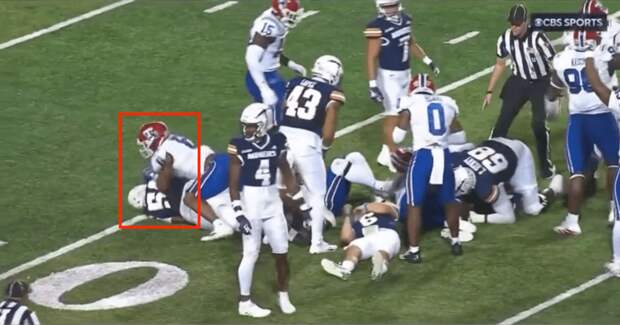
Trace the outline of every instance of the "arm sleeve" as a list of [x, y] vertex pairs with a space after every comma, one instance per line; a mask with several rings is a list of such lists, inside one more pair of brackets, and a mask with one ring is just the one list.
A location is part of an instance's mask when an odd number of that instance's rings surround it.
[[364, 34], [366, 38], [378, 38], [382, 36], [382, 31], [381, 29], [376, 22], [377, 21], [371, 21], [366, 27], [364, 31]]
[[506, 58], [509, 54], [507, 50], [507, 43], [506, 45], [504, 34], [501, 34], [498, 38], [497, 43], [496, 56], [499, 58]]
[[254, 44], [250, 44], [246, 49], [246, 53], [245, 58], [248, 69], [251, 76], [255, 83], [259, 88], [264, 85], [267, 85], [267, 82], [262, 71], [260, 66], [260, 62], [265, 51], [266, 50], [258, 45]]
[[343, 104], [346, 102], [346, 98], [343, 92], [338, 90], [333, 90], [330, 95], [330, 100], [332, 100], [340, 102]]
[[228, 154], [236, 156], [238, 158], [242, 165], [244, 164], [244, 160], [239, 151], [238, 150], [237, 145], [235, 139], [232, 139], [230, 143], [228, 145], [227, 150]]
[[543, 32], [539, 33], [536, 39], [536, 45], [539, 51], [543, 54], [547, 61], [548, 61], [552, 60], [555, 55], [555, 50], [552, 45], [548, 38]]

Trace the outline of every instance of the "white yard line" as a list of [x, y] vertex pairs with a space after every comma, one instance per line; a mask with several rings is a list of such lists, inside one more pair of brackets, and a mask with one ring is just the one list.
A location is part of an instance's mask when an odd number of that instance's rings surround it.
[[[44, 263], [59, 256], [63, 255], [95, 241], [117, 232], [120, 230], [119, 226], [115, 224], [100, 232], [72, 243], [57, 250], [44, 255], [0, 274], [0, 281], [4, 280], [19, 273]], [[146, 215], [139, 215], [123, 223], [123, 225], [132, 225], [147, 219]]]
[[128, 4], [133, 2], [136, 0], [122, 0], [100, 8], [75, 17], [58, 23], [54, 25], [20, 37], [11, 40], [0, 44], [0, 50], [5, 49], [41, 36], [58, 30], [81, 21], [85, 20], [106, 12]]
[[227, 8], [235, 5], [238, 4], [238, 1], [228, 1], [223, 3], [204, 10], [205, 13], [209, 13], [210, 14], [223, 10]]
[[614, 276], [609, 273], [604, 273], [594, 278], [589, 281], [582, 284], [552, 298], [540, 304], [529, 309], [519, 313], [514, 316], [507, 319], [497, 324], [499, 325], [512, 325], [525, 319], [564, 300], [569, 298], [584, 291], [589, 288], [599, 284], [604, 281]]
[[7, 244], [7, 242], [5, 241], [0, 241], [0, 246], [3, 246]]
[[315, 10], [310, 10], [305, 12], [298, 18], [298, 22], [300, 22], [305, 19], [309, 17], [319, 13], [321, 11]]
[[443, 43], [447, 44], [454, 45], [462, 42], [476, 36], [481, 32], [478, 31], [472, 31], [463, 35], [452, 39]]

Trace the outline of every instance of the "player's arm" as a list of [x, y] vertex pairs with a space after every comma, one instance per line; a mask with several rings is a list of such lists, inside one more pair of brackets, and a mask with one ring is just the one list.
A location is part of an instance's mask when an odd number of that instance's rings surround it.
[[452, 145], [455, 144], [463, 144], [467, 142], [466, 134], [465, 131], [460, 123], [460, 121], [455, 117], [452, 122], [450, 126], [450, 133], [448, 136], [448, 143]]
[[341, 245], [345, 246], [355, 239], [355, 233], [352, 226], [351, 220], [351, 216], [349, 215], [345, 215], [341, 229], [340, 236]]
[[236, 219], [239, 224], [239, 231], [243, 234], [248, 236], [251, 232], [251, 225], [248, 219], [245, 217], [242, 203], [240, 199], [240, 180], [242, 164], [243, 162], [241, 157], [238, 152], [237, 147], [232, 143], [228, 145], [227, 151], [230, 157], [229, 168], [229, 192], [233, 209]]
[[283, 54], [280, 54], [280, 59], [279, 61], [281, 65], [286, 66], [293, 71], [303, 76], [307, 76], [307, 72], [304, 66], [295, 62]]
[[414, 36], [412, 34], [410, 44], [410, 51], [413, 56], [418, 59], [423, 61], [423, 63], [427, 65], [433, 72], [436, 75], [440, 73], [440, 69], [436, 66], [431, 58], [427, 56], [427, 55], [423, 49], [419, 44]]
[[592, 52], [587, 52], [586, 55], [585, 68], [587, 77], [592, 89], [603, 103], [608, 104], [611, 93], [611, 90], [605, 86], [605, 84], [601, 81], [594, 63]]
[[367, 74], [369, 82], [369, 95], [371, 99], [377, 102], [383, 102], [383, 95], [379, 89], [376, 81], [377, 67], [377, 63], [381, 49], [381, 40], [382, 32], [380, 28], [372, 26], [368, 26], [364, 32], [367, 39], [367, 49], [366, 53], [367, 65]]
[[264, 76], [264, 73], [261, 69], [260, 62], [267, 47], [276, 40], [275, 38], [255, 33], [251, 41], [246, 48], [245, 60], [250, 74], [258, 88], [265, 104], [270, 105], [274, 105], [277, 101], [277, 96], [269, 86]]
[[210, 221], [214, 221], [216, 219], [216, 215], [208, 203], [204, 200], [198, 200], [195, 193], [189, 191], [184, 197], [183, 202], [194, 211], [198, 213], [198, 204], [200, 204], [200, 215]]
[[403, 109], [399, 111], [398, 121], [396, 126], [393, 131], [392, 137], [394, 142], [397, 144], [401, 143], [405, 138], [410, 127], [410, 111], [407, 109]]
[[494, 186], [496, 194], [496, 197], [493, 202], [488, 202], [493, 204], [492, 205], [495, 212], [505, 217], [506, 223], [515, 223], [516, 219], [512, 203], [502, 184], [498, 186]]
[[173, 176], [173, 165], [174, 159], [170, 153], [166, 153], [166, 157], [161, 164], [161, 168], [158, 174], [156, 181], [157, 189], [161, 192], [167, 195], [170, 188]]
[[344, 95], [340, 92], [334, 91], [330, 96], [332, 98], [328, 104], [326, 110], [326, 114], [323, 126], [322, 133], [322, 148], [324, 151], [329, 149], [333, 143], [337, 126], [337, 120], [338, 112], [340, 108], [343, 104], [345, 100]]

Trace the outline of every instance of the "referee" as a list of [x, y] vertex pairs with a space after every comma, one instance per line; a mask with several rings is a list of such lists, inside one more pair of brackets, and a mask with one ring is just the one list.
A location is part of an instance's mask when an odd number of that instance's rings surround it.
[[29, 291], [29, 285], [25, 282], [16, 280], [9, 283], [6, 289], [7, 299], [0, 302], [0, 325], [39, 325], [40, 323], [34, 311], [29, 310], [29, 308], [22, 304], [27, 299]]
[[499, 36], [497, 43], [497, 60], [489, 82], [483, 105], [483, 109], [491, 103], [494, 88], [497, 81], [505, 69], [507, 58], [511, 59], [512, 74], [505, 83], [499, 96], [503, 101], [501, 111], [493, 129], [491, 137], [506, 137], [513, 120], [528, 100], [532, 106], [532, 118], [531, 125], [536, 141], [540, 175], [544, 178], [551, 178], [555, 173], [555, 167], [550, 159], [550, 134], [546, 124], [546, 116], [544, 100], [545, 91], [548, 87], [551, 67], [550, 63], [555, 53], [554, 49], [549, 40], [543, 32], [532, 31], [528, 23], [528, 15], [527, 8], [522, 4], [517, 4], [510, 9], [508, 20], [511, 26]]

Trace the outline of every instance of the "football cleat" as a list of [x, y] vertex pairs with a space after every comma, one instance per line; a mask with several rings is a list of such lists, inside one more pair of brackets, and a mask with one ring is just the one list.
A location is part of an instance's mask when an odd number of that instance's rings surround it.
[[296, 307], [291, 303], [289, 298], [287, 297], [288, 298], [279, 297], [277, 301], [277, 303], [281, 310], [284, 314], [292, 314], [296, 312]]
[[404, 253], [399, 255], [399, 259], [404, 260], [410, 263], [417, 264], [418, 264], [422, 263], [421, 252], [421, 250], [417, 250], [419, 251], [414, 253], [408, 250]]
[[372, 260], [371, 280], [379, 280], [388, 270], [388, 262], [385, 258], [384, 255], [379, 252], [377, 252], [372, 256]]
[[620, 277], [620, 261], [613, 261], [608, 263], [607, 264], [606, 262], [605, 267], [608, 271], [608, 272], [617, 277]]
[[212, 232], [205, 236], [201, 237], [201, 241], [208, 242], [206, 241], [211, 241], [231, 236], [235, 233], [234, 232], [233, 228], [226, 224], [222, 221], [218, 219], [213, 222], [213, 224], [214, 228]]
[[390, 153], [388, 147], [385, 145], [383, 145], [381, 150], [378, 156], [377, 157], [377, 163], [382, 166], [387, 167], [392, 173], [396, 173], [397, 171], [395, 167], [392, 164]]
[[337, 263], [334, 262], [328, 259], [322, 259], [321, 261], [321, 265], [322, 267], [327, 273], [337, 277], [343, 280], [347, 280], [350, 277], [351, 273], [343, 268], [341, 264]]
[[319, 244], [315, 245], [311, 245], [309, 252], [311, 254], [318, 254], [335, 251], [338, 247], [335, 245], [330, 244], [322, 240]]
[[451, 245], [451, 251], [452, 255], [456, 256], [460, 256], [464, 253], [463, 252], [462, 246], [460, 242], [452, 244]]
[[257, 318], [262, 318], [267, 316], [271, 314], [271, 310], [269, 309], [262, 308], [257, 305], [250, 300], [246, 301], [239, 302], [238, 307], [238, 311], [239, 315], [243, 316], [247, 316]]
[[569, 236], [574, 236], [579, 235], [583, 232], [582, 231], [578, 223], [569, 223], [564, 220], [561, 224], [553, 228], [554, 231], [559, 234]]

